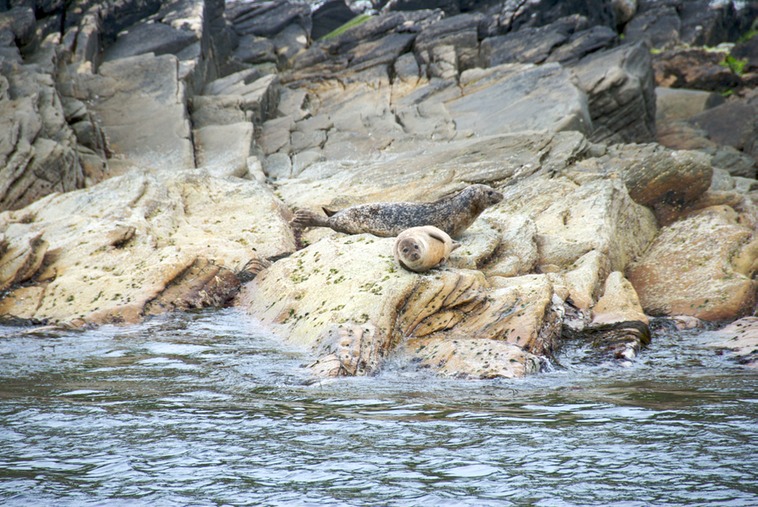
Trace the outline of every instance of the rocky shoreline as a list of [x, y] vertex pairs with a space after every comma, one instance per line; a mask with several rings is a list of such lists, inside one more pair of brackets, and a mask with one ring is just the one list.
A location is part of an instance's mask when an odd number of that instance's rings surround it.
[[[280, 0], [264, 2], [118, 0], [106, 3], [5, 2], [0, 9], [0, 307], [3, 322], [76, 326], [135, 322], [166, 311], [237, 305], [286, 339], [314, 349], [319, 357], [312, 370], [322, 376], [372, 374], [389, 354], [405, 354], [439, 374], [465, 378], [516, 377], [539, 371], [567, 339], [590, 340], [602, 356], [629, 362], [651, 340], [650, 317], [670, 318], [675, 323], [733, 323], [719, 348], [735, 350], [741, 364], [756, 365], [758, 240], [756, 161], [758, 157], [758, 37], [750, 37], [758, 5], [670, 0], [651, 2], [392, 1], [360, 15], [341, 1], [329, 1], [314, 10], [307, 4]], [[392, 238], [340, 234], [327, 229], [293, 230], [289, 222], [295, 209], [340, 208], [373, 201], [431, 201], [474, 183], [490, 184], [506, 197], [478, 218], [444, 267], [423, 274], [402, 270], [392, 256]]]

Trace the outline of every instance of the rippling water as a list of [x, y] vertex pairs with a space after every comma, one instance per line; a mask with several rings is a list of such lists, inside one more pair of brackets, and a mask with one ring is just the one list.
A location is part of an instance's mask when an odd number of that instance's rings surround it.
[[313, 381], [300, 366], [312, 359], [307, 352], [281, 344], [240, 313], [229, 310], [167, 316], [132, 328], [105, 327], [83, 332], [27, 334], [20, 328], [0, 328], [0, 407], [0, 505], [497, 505], [758, 505], [758, 374], [737, 368], [730, 360], [702, 346], [702, 335], [660, 335], [631, 367], [598, 363], [582, 344], [569, 344], [561, 357], [564, 368], [517, 381], [466, 381], [438, 379], [396, 359], [377, 377]]

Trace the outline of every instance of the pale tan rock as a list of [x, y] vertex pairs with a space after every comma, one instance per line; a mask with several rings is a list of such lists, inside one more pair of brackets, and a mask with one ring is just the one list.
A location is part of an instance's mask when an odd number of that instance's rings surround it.
[[654, 315], [688, 315], [711, 321], [735, 319], [751, 311], [756, 300], [756, 282], [752, 279], [756, 265], [755, 232], [738, 224], [734, 210], [724, 206], [708, 208], [664, 228], [648, 250], [639, 260], [630, 265], [626, 273], [629, 280], [636, 289], [645, 312]]
[[608, 352], [617, 359], [631, 360], [637, 355], [642, 347], [650, 343], [651, 339], [648, 317], [644, 314], [637, 295], [631, 283], [625, 279], [621, 272], [614, 271], [606, 279], [603, 293], [592, 310], [592, 320], [588, 327], [588, 331], [592, 337], [594, 345]]
[[[513, 343], [532, 353], [547, 353], [555, 348], [560, 326], [551, 326], [559, 319], [552, 317], [552, 292], [547, 281], [493, 289], [479, 271], [446, 269], [420, 274], [400, 270], [392, 256], [393, 239], [363, 235], [326, 237], [285, 259], [279, 260], [243, 288], [236, 302], [281, 336], [293, 342], [310, 347], [321, 355], [313, 370], [326, 374], [367, 374], [375, 370], [384, 358], [399, 346], [412, 339], [446, 340], [453, 336]], [[484, 361], [496, 361], [485, 354], [469, 365], [469, 374], [477, 377]], [[492, 345], [493, 354], [502, 354], [505, 347]], [[460, 366], [456, 371], [466, 373]]]
[[566, 269], [588, 252], [595, 250], [607, 257], [613, 270], [623, 270], [628, 263], [642, 253], [658, 231], [655, 219], [650, 210], [634, 202], [629, 196], [622, 182], [615, 180], [596, 180], [577, 187], [574, 191], [556, 200], [546, 209], [533, 219], [537, 228], [536, 240], [539, 252], [539, 264], [554, 264]]
[[[294, 250], [294, 240], [287, 224], [287, 212], [267, 188], [253, 181], [212, 178], [202, 170], [160, 176], [137, 172], [114, 178], [88, 189], [49, 196], [21, 210], [0, 214], [0, 229], [5, 230], [6, 248], [0, 260], [0, 266], [16, 266], [15, 273], [3, 273], [3, 281], [12, 283], [0, 302], [0, 313], [25, 319], [48, 320], [54, 322], [133, 322], [148, 314], [174, 309], [219, 305], [234, 294], [239, 283], [236, 274], [248, 272], [251, 261], [284, 255]], [[15, 285], [23, 281], [41, 290], [34, 291]], [[29, 249], [23, 260], [18, 254]]]
[[622, 272], [614, 271], [606, 278], [603, 294], [592, 309], [593, 325], [609, 324], [626, 321], [638, 321], [648, 325], [649, 321], [640, 304], [638, 296], [631, 283], [625, 279]]

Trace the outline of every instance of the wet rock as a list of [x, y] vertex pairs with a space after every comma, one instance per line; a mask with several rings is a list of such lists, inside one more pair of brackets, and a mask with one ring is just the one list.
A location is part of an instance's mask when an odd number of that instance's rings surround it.
[[739, 364], [743, 365], [749, 368], [754, 368], [758, 367], [758, 317], [745, 317], [730, 324], [715, 332], [711, 333], [714, 339], [709, 345], [717, 349], [729, 351], [731, 356], [735, 358]]
[[0, 229], [5, 231], [5, 248], [0, 259], [4, 283], [8, 287], [0, 302], [0, 313], [22, 319], [76, 323], [134, 322], [149, 314], [169, 310], [221, 304], [234, 295], [239, 284], [235, 274], [245, 270], [252, 260], [280, 256], [294, 250], [294, 241], [287, 223], [287, 214], [268, 189], [253, 181], [212, 178], [203, 172], [182, 172], [160, 175], [132, 172], [109, 180], [89, 189], [49, 196], [21, 210], [0, 214]]
[[732, 320], [751, 312], [755, 303], [756, 289], [755, 281], [751, 278], [757, 269], [758, 245], [752, 230], [737, 223], [737, 214], [732, 208], [725, 206], [714, 206], [703, 210], [663, 228], [649, 249], [626, 270], [627, 277], [636, 290], [646, 313], [654, 315], [688, 315], [711, 321]]
[[614, 271], [606, 278], [603, 294], [592, 309], [592, 319], [586, 331], [592, 337], [594, 345], [608, 352], [615, 358], [629, 360], [635, 358], [642, 347], [649, 344], [651, 340], [648, 317], [644, 313], [635, 290], [631, 283], [623, 277], [622, 272]]
[[457, 337], [411, 339], [404, 346], [405, 352], [418, 367], [432, 370], [440, 375], [457, 378], [470, 379], [516, 378], [540, 372], [541, 362], [538, 357], [511, 343], [493, 340], [479, 339], [463, 336]]
[[588, 96], [589, 110], [594, 129], [591, 140], [611, 143], [616, 142], [649, 142], [655, 139], [655, 93], [650, 54], [646, 46], [639, 44], [622, 46], [614, 50], [587, 56], [571, 68], [578, 79], [578, 85]]

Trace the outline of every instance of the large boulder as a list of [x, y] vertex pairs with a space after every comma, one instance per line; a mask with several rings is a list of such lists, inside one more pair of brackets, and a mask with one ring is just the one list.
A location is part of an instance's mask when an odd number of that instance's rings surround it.
[[626, 272], [628, 279], [636, 289], [645, 312], [654, 315], [688, 315], [711, 321], [733, 320], [753, 311], [756, 300], [756, 281], [752, 278], [758, 268], [758, 243], [753, 230], [738, 223], [736, 211], [726, 206], [707, 208], [664, 228], [646, 252], [636, 261], [629, 266]]
[[0, 285], [5, 289], [0, 300], [0, 314], [35, 321], [75, 323], [136, 322], [145, 316], [169, 310], [221, 305], [236, 292], [241, 279], [248, 279], [269, 260], [294, 251], [294, 240], [286, 222], [287, 212], [267, 188], [253, 181], [213, 178], [201, 170], [157, 175], [136, 171], [110, 179], [92, 188], [50, 196], [20, 210], [0, 214], [0, 230], [4, 231], [0, 251]]

